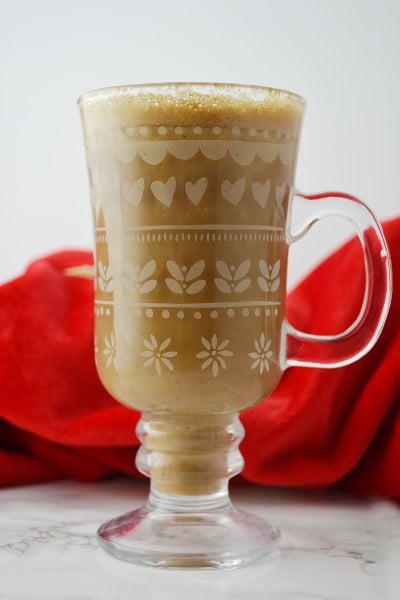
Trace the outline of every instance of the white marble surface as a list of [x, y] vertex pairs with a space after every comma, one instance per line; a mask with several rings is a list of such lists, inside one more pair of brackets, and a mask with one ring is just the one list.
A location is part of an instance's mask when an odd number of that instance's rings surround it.
[[268, 518], [280, 527], [282, 534], [281, 550], [272, 557], [253, 566], [230, 571], [170, 570], [135, 566], [115, 560], [98, 548], [95, 538], [96, 529], [103, 520], [141, 504], [147, 493], [146, 485], [133, 481], [115, 480], [96, 484], [81, 484], [65, 482], [0, 490], [0, 600], [166, 600], [235, 600], [246, 598], [257, 600], [398, 600], [400, 596], [400, 504], [380, 499], [356, 499], [333, 493], [320, 494], [280, 491], [248, 486], [234, 488], [232, 494], [238, 506]]

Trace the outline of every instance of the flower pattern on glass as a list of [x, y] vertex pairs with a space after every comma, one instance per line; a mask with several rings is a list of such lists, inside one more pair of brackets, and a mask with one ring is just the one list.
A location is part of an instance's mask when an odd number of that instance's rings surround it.
[[250, 268], [251, 263], [250, 259], [245, 259], [240, 265], [236, 267], [233, 264], [230, 268], [225, 261], [219, 260], [216, 263], [216, 268], [220, 276], [214, 279], [215, 285], [221, 292], [229, 294], [234, 293], [241, 293], [247, 290], [251, 283], [251, 279], [246, 277]]
[[150, 260], [142, 267], [139, 265], [134, 265], [129, 262], [125, 262], [123, 266], [124, 271], [123, 284], [125, 288], [128, 292], [138, 292], [142, 294], [150, 293], [157, 285], [157, 279], [149, 279], [153, 275], [156, 268], [156, 260]]
[[171, 337], [167, 338], [159, 344], [155, 336], [152, 333], [149, 340], [143, 339], [143, 343], [146, 349], [140, 356], [147, 358], [143, 364], [144, 367], [149, 367], [153, 364], [159, 377], [162, 372], [162, 367], [165, 366], [168, 370], [173, 371], [174, 367], [170, 359], [176, 357], [178, 353], [174, 351], [166, 351], [171, 342]]
[[233, 356], [233, 352], [226, 349], [230, 342], [231, 341], [227, 339], [219, 343], [216, 335], [214, 333], [210, 341], [203, 337], [201, 339], [203, 346], [206, 349], [196, 354], [196, 358], [203, 360], [201, 367], [202, 371], [210, 367], [211, 367], [212, 373], [214, 377], [217, 377], [220, 367], [226, 369], [227, 365], [224, 359]]
[[185, 266], [180, 267], [177, 263], [171, 260], [167, 260], [167, 269], [172, 277], [166, 278], [165, 282], [170, 291], [176, 294], [196, 294], [203, 290], [206, 284], [205, 279], [199, 279], [203, 272], [205, 267], [205, 260], [200, 260], [193, 264], [189, 269]]
[[104, 336], [104, 343], [105, 347], [103, 350], [103, 354], [106, 358], [106, 367], [108, 368], [112, 366], [117, 370], [120, 370], [122, 367], [122, 356], [117, 347], [115, 336], [112, 331], [109, 336]]
[[280, 268], [280, 260], [278, 259], [273, 265], [271, 264], [267, 265], [265, 260], [261, 259], [259, 262], [259, 268], [262, 276], [258, 276], [257, 280], [260, 287], [264, 292], [274, 292], [278, 290], [280, 285], [280, 280], [279, 276]]
[[99, 288], [102, 292], [112, 292], [114, 289], [114, 280], [112, 272], [110, 265], [106, 265], [100, 260], [98, 260], [97, 265], [97, 284]]
[[261, 333], [259, 340], [254, 340], [255, 352], [251, 352], [247, 355], [254, 360], [251, 366], [251, 369], [258, 369], [261, 376], [264, 371], [269, 372], [270, 368], [270, 364], [269, 362], [273, 356], [273, 353], [270, 349], [271, 344], [271, 340], [267, 339], [264, 333]]

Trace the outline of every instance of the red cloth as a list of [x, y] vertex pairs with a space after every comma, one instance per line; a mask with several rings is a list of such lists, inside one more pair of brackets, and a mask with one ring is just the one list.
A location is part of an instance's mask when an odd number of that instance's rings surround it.
[[[133, 430], [140, 415], [115, 402], [103, 388], [96, 374], [93, 357], [93, 293], [91, 280], [65, 275], [64, 268], [93, 262], [91, 252], [65, 251], [34, 261], [22, 276], [0, 287], [0, 486], [12, 485], [70, 477], [87, 481], [121, 473], [138, 474], [134, 465], [134, 447], [138, 443]], [[357, 364], [334, 370], [292, 368], [286, 372], [274, 394], [267, 400], [242, 414], [246, 436], [241, 448], [245, 458], [244, 479], [261, 484], [318, 488], [337, 485], [350, 491], [400, 497], [400, 288], [400, 218], [385, 224], [384, 229], [391, 251], [394, 273], [394, 299], [384, 331], [374, 349]], [[320, 333], [337, 332], [347, 325], [357, 311], [363, 287], [363, 272], [358, 242], [352, 241], [329, 258], [291, 293], [288, 302], [289, 319], [299, 328]]]

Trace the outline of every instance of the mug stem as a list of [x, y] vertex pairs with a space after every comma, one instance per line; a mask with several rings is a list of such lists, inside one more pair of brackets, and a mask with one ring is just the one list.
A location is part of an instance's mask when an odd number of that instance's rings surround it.
[[229, 479], [242, 470], [243, 460], [238, 448], [244, 432], [237, 415], [230, 414], [211, 417], [156, 416], [143, 415], [137, 427], [138, 436], [142, 443], [137, 455], [136, 463], [140, 471], [151, 478], [150, 494], [144, 506], [105, 523], [98, 531], [99, 542], [109, 553], [118, 558], [139, 564], [166, 567], [223, 567], [230, 568], [247, 564], [267, 554], [277, 547], [280, 535], [278, 530], [264, 520], [239, 510], [233, 506], [229, 496]]
[[243, 458], [239, 450], [239, 445], [245, 433], [237, 414], [231, 414], [196, 416], [189, 415], [143, 414], [135, 430], [141, 444], [136, 457], [136, 465], [139, 471], [151, 479], [151, 486], [155, 493], [184, 497], [219, 495], [227, 493], [229, 479], [239, 473], [243, 467]]

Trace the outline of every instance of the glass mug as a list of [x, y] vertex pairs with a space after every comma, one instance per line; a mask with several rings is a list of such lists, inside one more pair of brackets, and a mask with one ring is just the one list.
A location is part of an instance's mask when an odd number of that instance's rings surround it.
[[[244, 463], [238, 447], [244, 433], [237, 414], [270, 395], [285, 369], [293, 365], [327, 367], [343, 366], [357, 360], [373, 346], [384, 324], [390, 301], [390, 260], [381, 228], [365, 204], [346, 194], [299, 195], [294, 189], [294, 174], [304, 103], [299, 95], [272, 88], [238, 85], [173, 83], [116, 87], [88, 92], [79, 99], [86, 148], [96, 241], [95, 314], [95, 358], [101, 382], [118, 401], [142, 412], [136, 431], [141, 444], [136, 457], [136, 467], [152, 481], [147, 505], [103, 524], [98, 533], [100, 543], [115, 557], [142, 564], [177, 567], [230, 567], [243, 565], [269, 552], [278, 544], [279, 531], [265, 521], [236, 509], [229, 501], [228, 480], [241, 471]], [[333, 214], [351, 220], [360, 239], [365, 261], [365, 294], [359, 314], [352, 325], [339, 335], [313, 335], [296, 330], [285, 318], [286, 275], [289, 244], [305, 234], [314, 221]], [[291, 232], [291, 205], [296, 194], [309, 209], [299, 232]]]

